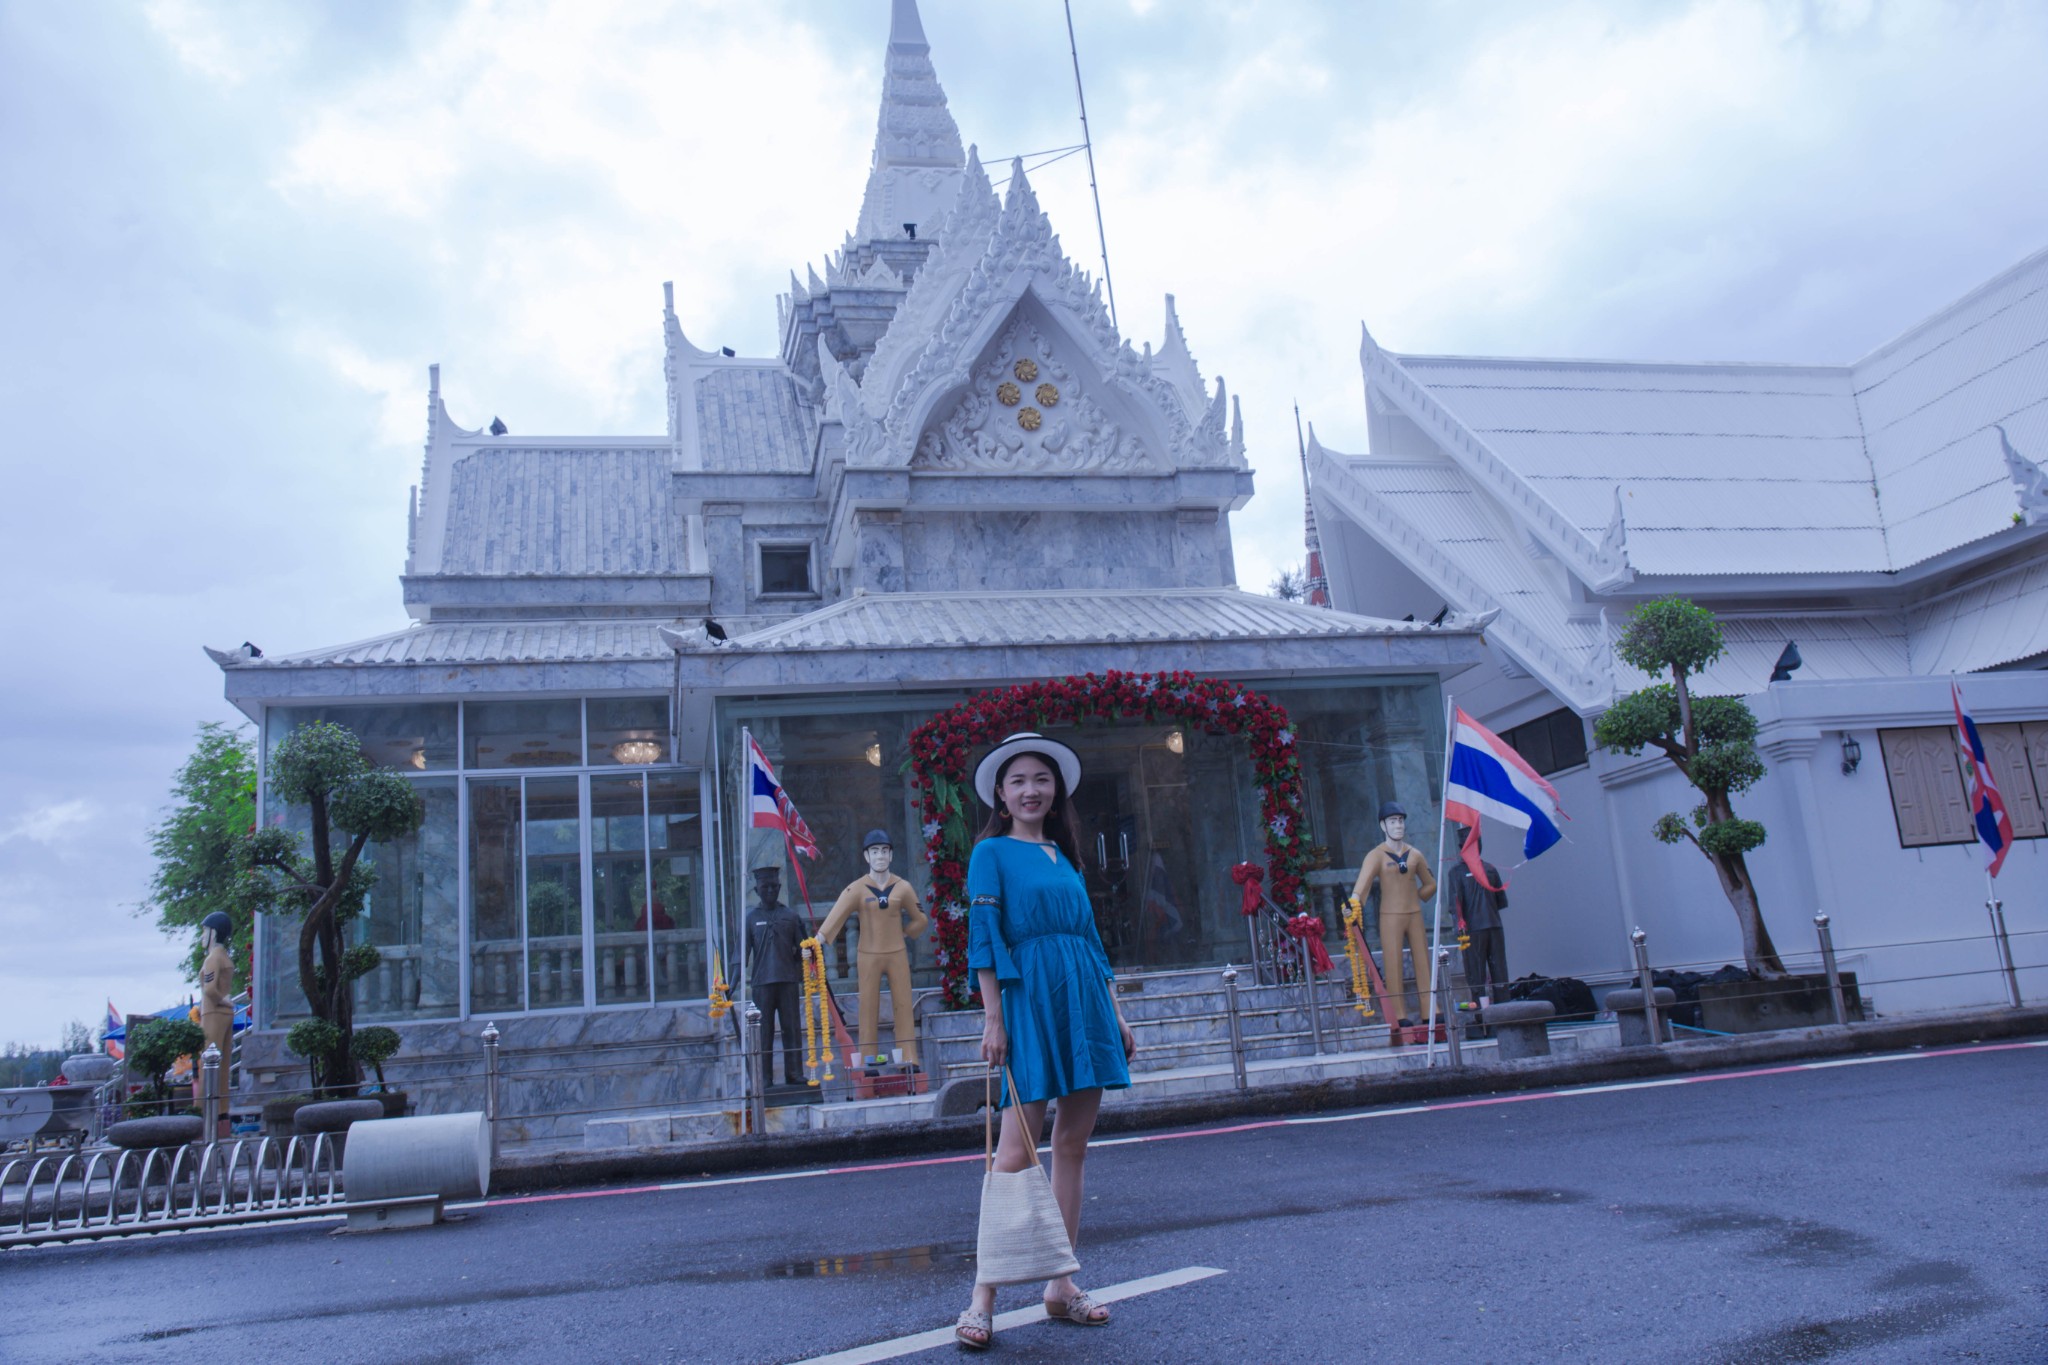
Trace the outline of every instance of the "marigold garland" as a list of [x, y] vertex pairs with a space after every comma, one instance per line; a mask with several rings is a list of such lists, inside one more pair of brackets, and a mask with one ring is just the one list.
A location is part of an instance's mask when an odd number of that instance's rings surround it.
[[1351, 974], [1351, 985], [1354, 996], [1354, 1006], [1365, 1020], [1375, 1016], [1369, 985], [1369, 976], [1364, 956], [1363, 906], [1357, 897], [1349, 897], [1343, 916], [1345, 949]]
[[802, 1004], [808, 1084], [815, 1087], [835, 1076], [832, 1066], [832, 1036], [827, 1016], [828, 1002], [822, 946], [816, 936], [802, 940]]
[[1118, 721], [1179, 722], [1214, 733], [1237, 733], [1247, 737], [1259, 792], [1271, 899], [1287, 912], [1299, 912], [1307, 903], [1303, 880], [1311, 864], [1305, 798], [1294, 733], [1285, 709], [1271, 698], [1224, 679], [1199, 677], [1188, 671], [1141, 673], [1108, 671], [990, 689], [934, 717], [911, 734], [909, 743], [913, 780], [919, 792], [943, 987], [946, 1002], [957, 1008], [978, 1004], [978, 990], [967, 969], [969, 933], [965, 891], [966, 863], [973, 835], [969, 822], [974, 803], [969, 781], [970, 760], [1011, 733]]
[[713, 952], [713, 982], [709, 997], [709, 1017], [714, 1020], [720, 1019], [730, 1012], [732, 1005], [730, 990], [722, 969], [722, 963], [718, 954]]

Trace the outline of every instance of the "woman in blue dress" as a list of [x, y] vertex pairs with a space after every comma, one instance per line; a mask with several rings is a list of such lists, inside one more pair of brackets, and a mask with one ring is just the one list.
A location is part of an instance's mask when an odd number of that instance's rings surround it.
[[[1028, 1132], [1040, 1132], [1047, 1100], [1059, 1099], [1051, 1139], [1050, 1182], [1071, 1242], [1078, 1240], [1085, 1157], [1104, 1089], [1128, 1087], [1133, 1037], [1114, 1000], [1113, 978], [1082, 878], [1069, 797], [1081, 774], [1074, 750], [1031, 732], [1008, 737], [983, 759], [976, 772], [976, 788], [992, 814], [971, 855], [967, 881], [970, 909], [970, 967], [976, 974], [986, 1013], [981, 1055], [994, 1068], [1008, 1063], [1018, 1093], [1004, 1095], [1005, 1112], [994, 1166], [999, 1172], [1020, 1172], [1031, 1163]], [[1048, 1316], [1081, 1325], [1105, 1325], [1110, 1313], [1065, 1276], [1046, 1284], [1043, 1301]], [[991, 1344], [995, 1286], [979, 1284], [955, 1331], [960, 1344], [980, 1350]]]

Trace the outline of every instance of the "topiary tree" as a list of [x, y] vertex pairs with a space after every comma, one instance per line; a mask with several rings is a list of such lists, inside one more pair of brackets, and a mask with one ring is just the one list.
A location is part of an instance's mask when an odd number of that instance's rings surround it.
[[182, 1057], [192, 1057], [195, 1067], [206, 1044], [204, 1032], [198, 1024], [188, 1019], [151, 1018], [137, 1023], [126, 1039], [126, 1061], [131, 1072], [139, 1071], [149, 1082], [153, 1099], [161, 1101], [170, 1097], [165, 1075]]
[[355, 1058], [373, 1069], [380, 1089], [389, 1089], [381, 1065], [399, 1050], [402, 1040], [396, 1030], [385, 1026], [374, 1026], [356, 1031], [354, 1042]]
[[355, 735], [343, 726], [323, 721], [299, 727], [277, 746], [270, 763], [269, 783], [275, 801], [307, 810], [310, 826], [310, 853], [301, 849], [301, 835], [277, 826], [256, 831], [247, 840], [248, 864], [260, 872], [258, 901], [263, 912], [299, 919], [297, 953], [300, 984], [312, 1016], [288, 1033], [287, 1046], [307, 1058], [316, 1094], [353, 1094], [360, 1075], [353, 1053], [353, 983], [379, 965], [379, 950], [368, 944], [346, 946], [346, 926], [361, 914], [375, 879], [374, 868], [359, 861], [368, 843], [396, 840], [420, 829], [425, 810], [408, 781], [371, 765]]
[[1755, 744], [1758, 721], [1740, 697], [1694, 696], [1687, 681], [1725, 651], [1722, 631], [1711, 613], [1683, 598], [1672, 597], [1638, 605], [1615, 648], [1617, 656], [1652, 677], [1668, 673], [1672, 680], [1623, 696], [1595, 722], [1595, 739], [1604, 747], [1632, 756], [1650, 747], [1662, 751], [1703, 798], [1687, 820], [1674, 812], [1661, 815], [1652, 830], [1665, 843], [1691, 842], [1713, 865], [1738, 919], [1747, 966], [1760, 976], [1775, 977], [1787, 974], [1762, 917], [1755, 885], [1743, 855], [1766, 842], [1763, 824], [1735, 816], [1731, 797], [1749, 790], [1767, 771]]

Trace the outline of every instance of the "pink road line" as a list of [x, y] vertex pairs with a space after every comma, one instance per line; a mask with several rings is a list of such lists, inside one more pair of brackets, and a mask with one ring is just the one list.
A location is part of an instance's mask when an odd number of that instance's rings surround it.
[[[1334, 1115], [1297, 1116], [1102, 1140], [1091, 1145], [1105, 1147], [1223, 1136], [1271, 1129], [1456, 1110], [1674, 1086], [1775, 1076], [1848, 1066], [2048, 1047], [2048, 1039], [1899, 1052], [1598, 1085], [1572, 1087], [1366, 1110]], [[982, 1155], [968, 1154], [625, 1187], [490, 1199], [453, 1207], [489, 1207], [677, 1191], [727, 1185], [862, 1174], [981, 1161]]]

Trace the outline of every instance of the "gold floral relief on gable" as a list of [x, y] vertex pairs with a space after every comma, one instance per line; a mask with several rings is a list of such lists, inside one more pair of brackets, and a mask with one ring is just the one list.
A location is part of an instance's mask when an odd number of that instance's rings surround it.
[[1042, 420], [1042, 415], [1037, 407], [1025, 406], [1018, 413], [1018, 423], [1025, 431], [1036, 431], [1040, 427]]
[[1048, 382], [1037, 385], [1034, 395], [1039, 405], [1046, 407], [1056, 406], [1060, 400], [1060, 391], [1054, 384]]
[[1031, 382], [1037, 378], [1039, 372], [1039, 368], [1035, 361], [1027, 357], [1016, 361], [1013, 367], [1013, 372], [1018, 380], [1027, 383]]
[[1014, 407], [1021, 401], [1022, 392], [1018, 385], [1005, 380], [996, 391], [996, 395], [1000, 403], [1005, 406]]

